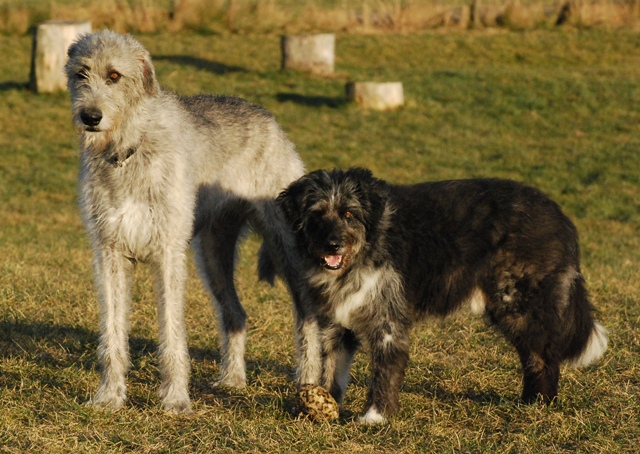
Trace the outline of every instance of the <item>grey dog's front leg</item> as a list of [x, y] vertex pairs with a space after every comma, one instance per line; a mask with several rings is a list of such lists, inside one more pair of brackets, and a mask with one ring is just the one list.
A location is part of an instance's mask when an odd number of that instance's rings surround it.
[[160, 253], [154, 268], [156, 289], [158, 297], [159, 337], [159, 357], [162, 382], [159, 393], [164, 409], [175, 413], [191, 412], [191, 404], [188, 393], [188, 385], [190, 369], [190, 364], [184, 316], [184, 292], [187, 273], [186, 268], [186, 258], [184, 249], [176, 249], [168, 248]]
[[98, 352], [98, 359], [101, 370], [101, 381], [97, 391], [87, 404], [115, 410], [123, 406], [126, 400], [126, 386], [125, 377], [130, 365], [128, 344], [129, 328], [129, 315], [131, 299], [131, 288], [133, 265], [131, 261], [110, 247], [95, 250], [94, 264], [99, 301], [100, 318], [101, 322]]

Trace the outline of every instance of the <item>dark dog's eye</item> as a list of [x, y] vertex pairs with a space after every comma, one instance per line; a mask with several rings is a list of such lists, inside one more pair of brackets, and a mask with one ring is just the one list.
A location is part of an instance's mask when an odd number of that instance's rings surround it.
[[348, 211], [347, 211], [343, 214], [344, 218], [351, 218], [353, 216], [352, 212]]
[[114, 83], [118, 82], [120, 80], [121, 76], [121, 74], [116, 71], [111, 71], [109, 74], [109, 80]]

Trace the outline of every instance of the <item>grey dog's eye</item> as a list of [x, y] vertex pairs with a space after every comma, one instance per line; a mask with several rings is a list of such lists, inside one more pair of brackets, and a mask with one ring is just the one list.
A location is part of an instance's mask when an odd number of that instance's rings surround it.
[[109, 81], [115, 83], [119, 81], [121, 77], [121, 74], [116, 71], [111, 71], [108, 76]]
[[79, 80], [85, 80], [87, 79], [87, 75], [85, 71], [81, 71], [81, 72], [76, 73], [76, 78]]

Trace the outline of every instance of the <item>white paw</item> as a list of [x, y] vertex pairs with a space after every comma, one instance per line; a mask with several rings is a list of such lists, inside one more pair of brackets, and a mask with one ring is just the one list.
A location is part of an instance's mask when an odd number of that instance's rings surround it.
[[230, 362], [223, 362], [218, 380], [213, 383], [213, 387], [242, 388], [246, 386], [246, 376], [244, 360], [240, 357], [236, 361]]
[[113, 411], [117, 410], [123, 407], [126, 401], [126, 388], [124, 385], [120, 386], [107, 387], [101, 385], [94, 396], [85, 404], [97, 408], [101, 408]]
[[166, 411], [178, 414], [186, 414], [191, 413], [192, 410], [191, 403], [186, 386], [166, 385], [163, 384], [160, 388], [159, 393], [162, 403], [162, 408]]
[[172, 400], [164, 399], [162, 402], [162, 406], [163, 410], [176, 414], [188, 414], [192, 413], [192, 408], [190, 400], [187, 398], [186, 400], [182, 399], [178, 400]]
[[244, 374], [222, 374], [218, 380], [214, 382], [212, 386], [215, 388], [223, 387], [232, 388], [244, 388], [246, 385], [246, 378]]
[[359, 424], [367, 425], [380, 424], [384, 424], [388, 422], [387, 418], [383, 415], [377, 411], [376, 407], [370, 407], [368, 411], [363, 416], [359, 418]]

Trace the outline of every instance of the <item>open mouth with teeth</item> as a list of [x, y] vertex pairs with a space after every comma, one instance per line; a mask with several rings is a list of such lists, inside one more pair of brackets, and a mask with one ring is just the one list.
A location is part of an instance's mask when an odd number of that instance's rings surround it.
[[327, 269], [332, 270], [336, 270], [340, 269], [343, 265], [344, 261], [344, 256], [337, 254], [331, 254], [329, 255], [325, 255], [321, 258], [323, 259], [322, 266]]

